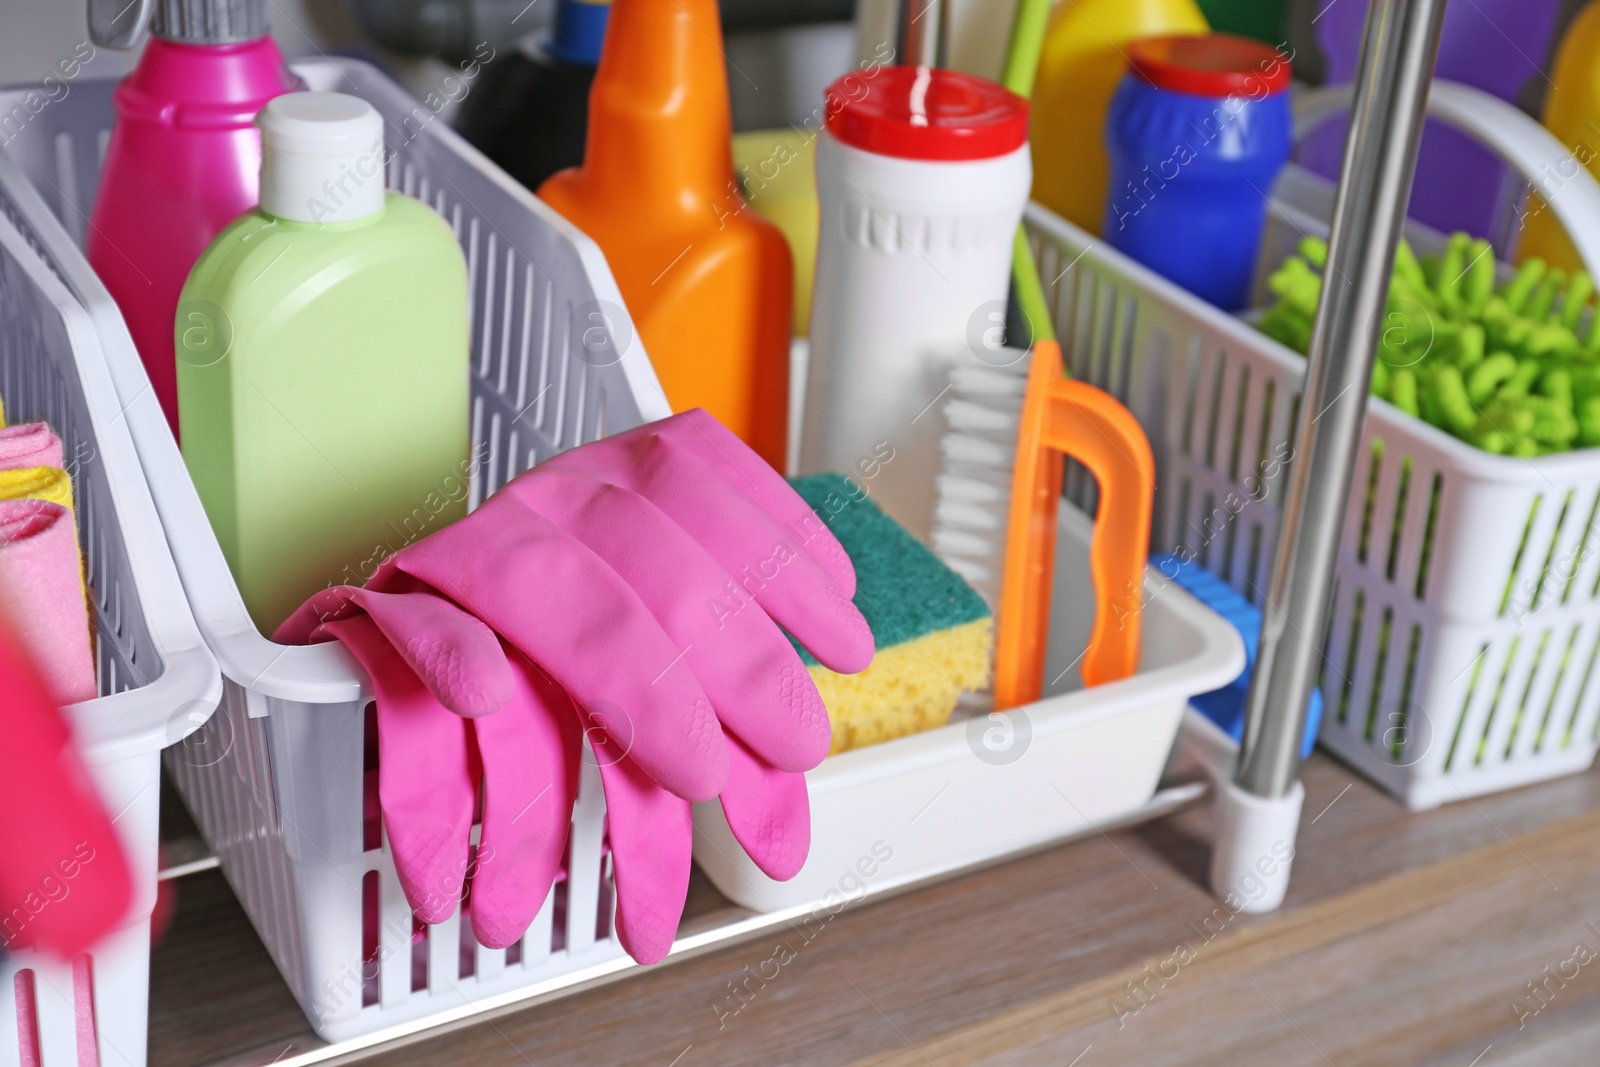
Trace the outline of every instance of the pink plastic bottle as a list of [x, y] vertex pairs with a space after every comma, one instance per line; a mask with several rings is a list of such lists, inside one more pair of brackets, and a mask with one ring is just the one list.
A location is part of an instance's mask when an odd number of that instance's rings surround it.
[[[87, 257], [119, 305], [174, 434], [178, 431], [174, 323], [180, 290], [199, 255], [225, 225], [257, 203], [261, 143], [252, 119], [270, 98], [300, 87], [268, 34], [261, 0], [157, 0], [145, 3], [140, 13], [151, 15], [151, 39], [136, 67], [114, 94], [117, 120], [110, 140], [86, 243]], [[136, 41], [142, 30], [96, 28], [101, 43], [126, 46]]]

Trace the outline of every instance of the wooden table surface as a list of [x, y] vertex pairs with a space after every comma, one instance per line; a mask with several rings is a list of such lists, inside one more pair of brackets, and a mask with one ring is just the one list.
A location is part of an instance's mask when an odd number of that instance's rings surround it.
[[[811, 935], [791, 929], [569, 997], [366, 1054], [371, 1065], [698, 1067], [740, 1064], [939, 1066], [952, 1065], [1392, 1065], [1440, 1067], [1555, 1067], [1600, 1062], [1600, 775], [1595, 772], [1413, 815], [1320, 753], [1305, 765], [1306, 798], [1290, 900], [1271, 917], [1230, 916], [1203, 888], [1209, 838], [1205, 805], [1133, 829], [1093, 837], [909, 893], [847, 909]], [[174, 925], [153, 956], [150, 1062], [155, 1067], [268, 1064], [316, 1042], [221, 877], [214, 872], [183, 880]], [[690, 908], [701, 912], [727, 904], [698, 878]]]

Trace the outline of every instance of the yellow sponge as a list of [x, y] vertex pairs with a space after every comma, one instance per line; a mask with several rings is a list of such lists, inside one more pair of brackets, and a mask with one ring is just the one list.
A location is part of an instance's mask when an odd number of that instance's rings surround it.
[[989, 686], [993, 648], [992, 615], [981, 597], [919, 541], [875, 505], [857, 485], [839, 474], [822, 474], [793, 480], [794, 487], [830, 528], [851, 558], [857, 573], [856, 604], [871, 627], [878, 650], [870, 667], [857, 675], [839, 675], [817, 664], [802, 648], [801, 653], [823, 699], [833, 726], [833, 753], [855, 748], [945, 725], [964, 690], [981, 690]]

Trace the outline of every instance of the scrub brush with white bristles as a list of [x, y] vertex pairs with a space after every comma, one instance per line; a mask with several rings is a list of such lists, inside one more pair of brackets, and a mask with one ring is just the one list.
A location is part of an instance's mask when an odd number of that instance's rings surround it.
[[[1020, 422], [1031, 363], [1028, 351], [1002, 347], [994, 355], [1016, 357], [1007, 365], [957, 366], [951, 377], [952, 398], [944, 408], [949, 431], [941, 441], [943, 472], [936, 478], [937, 500], [931, 545], [943, 561], [978, 591], [999, 617], [1012, 485]], [[1025, 98], [1030, 97], [1051, 11], [1051, 0], [1018, 0], [1001, 80], [1006, 88]], [[1024, 235], [1019, 226], [1013, 245], [1013, 288], [1018, 306], [1040, 337], [1053, 337], [1046, 300]]]
[[[1127, 677], [1137, 668], [1142, 582], [1148, 543], [1153, 462], [1147, 438], [1126, 408], [1100, 389], [1067, 379], [1038, 270], [1021, 226], [1013, 240], [1013, 296], [1031, 330], [1032, 353], [1021, 353], [1009, 366], [959, 366], [952, 376], [953, 397], [944, 408], [950, 429], [941, 445], [946, 469], [937, 480], [939, 494], [933, 538], [936, 553], [992, 605], [997, 620], [993, 704], [1000, 711], [1032, 702], [1042, 695], [1064, 455], [1073, 456], [1093, 471], [1101, 487], [1100, 507], [1089, 555], [1096, 601], [1090, 643], [1082, 658], [1081, 678], [1090, 686]], [[1016, 94], [1029, 95], [1049, 16], [1050, 0], [1020, 0], [1002, 82]]]
[[941, 444], [943, 471], [936, 481], [938, 493], [932, 542], [937, 555], [992, 604], [996, 620], [995, 706], [1001, 710], [1040, 699], [1046, 650], [1064, 458], [1079, 460], [1094, 476], [1101, 491], [1089, 556], [1095, 619], [1080, 675], [1091, 686], [1127, 677], [1137, 668], [1140, 643], [1142, 590], [1149, 535], [1154, 462], [1147, 436], [1129, 411], [1106, 392], [1067, 377], [1032, 254], [1020, 229], [1015, 238], [1013, 284], [1017, 304], [1032, 328], [1033, 349], [1007, 366], [963, 366], [952, 372], [951, 397], [944, 407], [949, 429]]
[[1005, 553], [1012, 475], [1028, 365], [1025, 352], [1017, 351], [1018, 360], [1009, 367], [958, 367], [952, 375], [952, 398], [943, 408], [950, 432], [942, 439], [943, 471], [937, 478], [938, 501], [932, 538], [934, 549], [944, 562], [968, 581], [993, 608], [998, 608]]

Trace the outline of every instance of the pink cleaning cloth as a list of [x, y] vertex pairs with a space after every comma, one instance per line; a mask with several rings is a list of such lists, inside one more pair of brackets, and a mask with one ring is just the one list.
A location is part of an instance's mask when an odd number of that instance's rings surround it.
[[52, 697], [63, 705], [90, 699], [98, 694], [90, 641], [89, 623], [71, 513], [57, 503], [32, 499], [0, 501], [0, 610], [10, 617], [24, 648], [33, 658]]
[[64, 450], [60, 439], [45, 423], [37, 422], [0, 428], [0, 471], [38, 467], [64, 468]]

